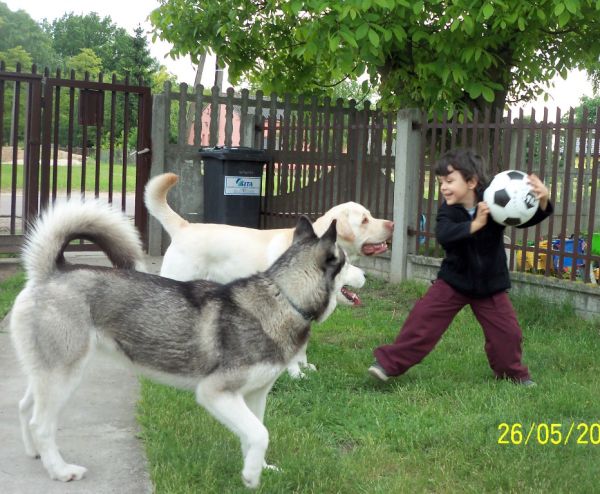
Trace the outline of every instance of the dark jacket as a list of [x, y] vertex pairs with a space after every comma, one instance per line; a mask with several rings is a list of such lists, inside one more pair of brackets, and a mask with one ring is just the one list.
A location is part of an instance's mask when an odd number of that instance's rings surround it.
[[[438, 276], [458, 291], [468, 296], [480, 298], [491, 296], [499, 292], [509, 289], [511, 285], [504, 245], [504, 226], [493, 221], [490, 214], [487, 224], [481, 229], [473, 234], [469, 233], [472, 219], [468, 211], [461, 205], [455, 205], [449, 206], [444, 202], [439, 209], [436, 220], [436, 238], [445, 250], [445, 255]], [[549, 202], [545, 212], [538, 208], [533, 218], [518, 228], [525, 228], [539, 223], [553, 212], [553, 205]]]

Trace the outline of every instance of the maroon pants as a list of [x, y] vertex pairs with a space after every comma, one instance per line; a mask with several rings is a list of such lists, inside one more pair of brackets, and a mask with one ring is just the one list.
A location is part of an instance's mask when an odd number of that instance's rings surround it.
[[485, 337], [485, 349], [489, 363], [497, 378], [507, 378], [517, 380], [529, 379], [528, 369], [521, 363], [521, 352], [522, 333], [517, 321], [514, 309], [506, 292], [502, 292], [486, 298], [472, 298], [459, 293], [443, 280], [437, 279], [422, 298], [415, 304], [394, 343], [376, 348], [373, 353], [378, 362], [390, 376], [400, 375], [425, 358], [433, 349], [449, 326], [455, 316], [465, 305], [469, 304], [482, 327]]

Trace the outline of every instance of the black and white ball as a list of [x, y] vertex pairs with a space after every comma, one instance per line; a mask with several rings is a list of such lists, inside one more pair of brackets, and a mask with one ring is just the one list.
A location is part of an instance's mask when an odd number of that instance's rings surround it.
[[539, 202], [532, 190], [526, 173], [516, 170], [508, 170], [499, 173], [495, 176], [488, 187], [484, 192], [483, 199], [488, 204], [492, 218], [498, 223], [508, 226], [518, 226], [526, 222], [532, 218], [538, 208]]

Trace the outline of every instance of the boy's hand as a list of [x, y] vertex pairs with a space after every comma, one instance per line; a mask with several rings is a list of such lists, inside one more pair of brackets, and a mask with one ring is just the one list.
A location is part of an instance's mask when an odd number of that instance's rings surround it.
[[487, 224], [488, 218], [490, 212], [489, 207], [486, 202], [482, 201], [477, 204], [477, 208], [475, 216], [471, 223], [470, 232], [474, 233], [482, 228]]
[[543, 212], [547, 208], [549, 197], [549, 192], [547, 188], [537, 175], [533, 174], [528, 174], [528, 180], [534, 194], [539, 201], [539, 206]]

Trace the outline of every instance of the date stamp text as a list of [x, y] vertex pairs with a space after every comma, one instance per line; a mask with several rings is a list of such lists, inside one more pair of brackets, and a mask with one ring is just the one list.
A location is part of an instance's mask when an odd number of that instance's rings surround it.
[[600, 445], [600, 422], [593, 422], [591, 423], [574, 421], [569, 423], [533, 422], [529, 424], [515, 423], [499, 423], [498, 428], [499, 434], [497, 443], [501, 445], [512, 445], [516, 446], [534, 444], [545, 446], [565, 446], [569, 444], [584, 445]]

